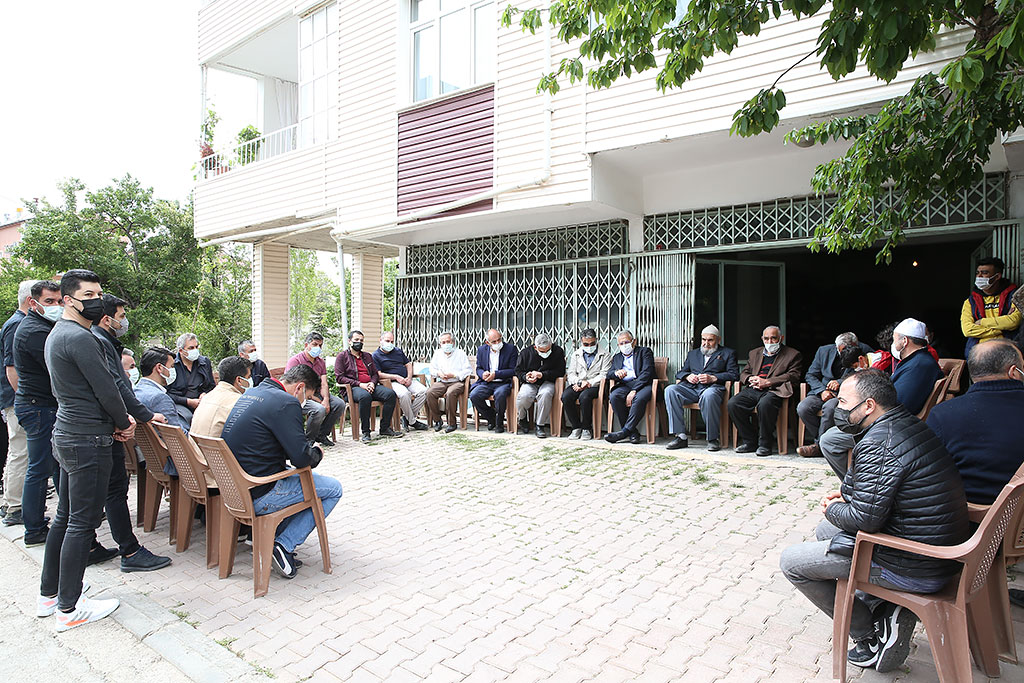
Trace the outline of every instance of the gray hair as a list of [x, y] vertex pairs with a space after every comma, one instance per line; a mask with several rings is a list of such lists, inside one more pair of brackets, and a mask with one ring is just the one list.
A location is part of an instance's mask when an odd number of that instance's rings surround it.
[[616, 340], [621, 336], [625, 335], [629, 337], [631, 341], [635, 339], [635, 337], [632, 332], [628, 329], [622, 329], [616, 336]]
[[851, 347], [858, 346], [859, 341], [855, 333], [851, 332], [843, 332], [835, 338], [835, 346]]
[[543, 332], [536, 335], [534, 339], [534, 345], [540, 347], [547, 347], [552, 345], [553, 341], [551, 337], [547, 333], [543, 333]]
[[31, 296], [31, 288], [41, 280], [25, 280], [20, 283], [18, 290], [18, 303], [19, 307], [22, 307], [27, 299]]
[[[241, 353], [245, 352], [245, 348], [251, 345], [256, 346], [252, 340], [246, 340], [242, 342], [237, 346], [237, 352]], [[180, 338], [179, 341], [180, 343]]]
[[395, 338], [395, 334], [394, 331], [390, 330], [386, 330], [381, 333], [379, 340], [383, 340], [384, 336], [390, 334], [391, 334], [393, 339]]
[[443, 338], [447, 336], [447, 337], [451, 338], [452, 342], [454, 342], [454, 336], [453, 332], [446, 330], [439, 334], [437, 339], [440, 344]]
[[121, 354], [123, 355], [127, 355], [131, 357], [134, 357], [135, 353], [132, 349], [127, 347], [123, 347], [122, 350]]
[[178, 349], [183, 349], [185, 344], [190, 341], [195, 340], [198, 344], [198, 339], [195, 333], [187, 332], [182, 334], [177, 338], [176, 345]]

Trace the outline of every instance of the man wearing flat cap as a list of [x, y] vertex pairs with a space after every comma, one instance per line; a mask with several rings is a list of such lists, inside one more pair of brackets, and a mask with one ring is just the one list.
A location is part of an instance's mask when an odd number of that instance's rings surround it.
[[720, 451], [720, 427], [722, 402], [726, 394], [726, 382], [739, 380], [739, 369], [734, 350], [720, 345], [721, 337], [719, 329], [713, 325], [709, 325], [702, 330], [700, 347], [689, 352], [685, 362], [676, 375], [676, 383], [666, 388], [665, 393], [670, 431], [676, 437], [666, 446], [670, 451], [688, 446], [684, 405], [698, 403], [707, 431], [708, 451]]

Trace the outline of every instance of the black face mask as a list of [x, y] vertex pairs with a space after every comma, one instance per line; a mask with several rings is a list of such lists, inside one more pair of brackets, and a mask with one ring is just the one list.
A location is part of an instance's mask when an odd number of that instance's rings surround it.
[[82, 309], [80, 313], [83, 317], [91, 321], [92, 323], [97, 324], [105, 317], [104, 307], [102, 298], [89, 299], [83, 300], [72, 297], [70, 297], [82, 304]]
[[863, 432], [867, 428], [862, 424], [866, 416], [857, 423], [851, 423], [850, 418], [851, 412], [864, 403], [866, 400], [860, 402], [851, 409], [836, 408], [834, 412], [834, 423], [837, 428], [846, 434], [857, 435]]
[[351, 349], [358, 352], [362, 350], [363, 346], [363, 342], [352, 342], [351, 345]]

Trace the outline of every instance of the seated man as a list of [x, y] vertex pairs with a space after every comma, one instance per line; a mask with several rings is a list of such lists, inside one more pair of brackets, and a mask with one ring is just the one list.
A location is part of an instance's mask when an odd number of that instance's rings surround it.
[[[968, 539], [970, 532], [963, 485], [952, 458], [927, 426], [899, 404], [894, 386], [883, 372], [871, 369], [856, 373], [840, 385], [836, 424], [849, 434], [861, 434], [853, 450], [853, 463], [839, 490], [827, 494], [820, 503], [825, 519], [816, 527], [816, 541], [792, 545], [783, 551], [780, 562], [783, 573], [815, 606], [831, 616], [839, 578], [848, 578], [857, 531], [895, 535], [903, 539], [936, 545], [956, 545]], [[857, 594], [852, 607], [850, 635], [855, 642], [847, 660], [860, 667], [874, 666], [880, 672], [889, 672], [901, 665], [907, 657], [916, 619], [911, 611], [869, 595]], [[961, 569], [956, 561], [937, 560], [879, 546], [872, 556], [871, 582], [887, 588], [929, 594], [941, 590]]]
[[218, 373], [220, 380], [214, 389], [203, 398], [194, 414], [190, 433], [209, 437], [220, 438], [226, 420], [239, 397], [252, 387], [252, 363], [241, 356], [230, 356], [223, 359], [218, 365]]
[[670, 432], [676, 436], [666, 447], [670, 450], [688, 447], [684, 405], [698, 403], [707, 429], [708, 451], [720, 451], [721, 404], [726, 394], [726, 382], [739, 380], [739, 370], [735, 353], [732, 349], [720, 346], [721, 337], [719, 329], [713, 325], [709, 325], [701, 331], [701, 347], [690, 351], [682, 367], [676, 374], [676, 384], [666, 387], [665, 394]]
[[[737, 432], [740, 443], [734, 450], [738, 453], [756, 452], [757, 456], [770, 456], [773, 452], [773, 440], [778, 415], [784, 398], [792, 397], [801, 376], [802, 354], [794, 348], [783, 345], [784, 337], [778, 326], [772, 325], [765, 328], [762, 334], [763, 345], [751, 350], [748, 355], [748, 363], [740, 375], [739, 381], [743, 388], [727, 402], [728, 412]], [[756, 406], [759, 421], [756, 428], [751, 417]]]
[[[144, 350], [140, 363], [140, 379], [135, 388], [135, 393], [140, 403], [155, 414], [163, 414], [167, 424], [179, 427], [187, 434], [191, 426], [183, 420], [175, 409], [175, 404], [165, 388], [173, 383], [176, 378], [175, 358], [173, 352], [164, 347], [154, 346]], [[164, 471], [173, 476], [177, 476], [177, 470], [169, 457]]]
[[336, 382], [340, 385], [347, 384], [352, 387], [352, 400], [357, 403], [361, 428], [361, 441], [368, 444], [371, 440], [370, 423], [373, 400], [383, 403], [379, 436], [401, 438], [403, 433], [392, 430], [391, 423], [397, 399], [395, 392], [379, 383], [379, 374], [371, 355], [362, 351], [364, 339], [363, 333], [357, 329], [349, 332], [349, 350], [336, 355], [334, 369]]
[[251, 379], [253, 387], [257, 386], [266, 378], [270, 376], [270, 371], [265, 362], [259, 358], [256, 346], [252, 340], [247, 340], [238, 345], [238, 355], [251, 363], [252, 369]]
[[386, 331], [380, 336], [379, 348], [371, 355], [381, 378], [391, 380], [392, 384], [391, 388], [397, 396], [398, 404], [402, 412], [402, 422], [405, 429], [426, 430], [428, 426], [418, 419], [419, 413], [425, 402], [427, 389], [423, 384], [413, 378], [413, 363], [400, 347], [395, 346], [395, 337], [393, 331]]
[[[488, 425], [488, 430], [498, 433], [504, 433], [504, 417], [507, 405], [507, 400], [512, 387], [511, 382], [518, 359], [518, 350], [513, 344], [504, 344], [501, 332], [493, 328], [487, 331], [486, 339], [487, 343], [478, 348], [476, 358], [476, 373], [478, 381], [473, 385], [469, 395], [477, 415], [485, 419]], [[493, 406], [488, 405], [488, 400], [493, 394]]]
[[566, 387], [561, 396], [565, 415], [571, 431], [568, 439], [593, 440], [593, 424], [592, 413], [593, 403], [597, 398], [601, 382], [605, 380], [611, 365], [611, 354], [598, 346], [596, 331], [592, 328], [583, 329], [579, 346], [570, 358], [567, 371]]
[[306, 437], [327, 447], [334, 446], [331, 436], [334, 427], [340, 420], [346, 405], [345, 400], [330, 394], [327, 377], [326, 362], [322, 356], [324, 339], [322, 335], [316, 332], [310, 332], [306, 337], [304, 350], [289, 359], [286, 364], [286, 371], [298, 365], [304, 365], [311, 368], [320, 378], [319, 387], [315, 389], [314, 398], [303, 404], [303, 414], [306, 420]]
[[[846, 346], [838, 356], [839, 364], [841, 368], [841, 375], [837, 381], [840, 385], [851, 373], [871, 367], [870, 358], [859, 346]], [[819, 422], [819, 434], [823, 434], [834, 426], [834, 413], [838, 400], [835, 396], [825, 401], [821, 408], [821, 416], [818, 416]], [[813, 444], [797, 446], [797, 454], [803, 457], [822, 457], [823, 455], [817, 439]]]
[[216, 385], [213, 375], [210, 358], [200, 355], [198, 338], [192, 333], [183, 333], [177, 340], [177, 348], [174, 366], [176, 371], [173, 381], [168, 384], [167, 393], [175, 405], [177, 414], [185, 424], [190, 425], [194, 410], [198, 407], [200, 399]]
[[464, 380], [473, 373], [466, 353], [460, 349], [455, 348], [453, 332], [445, 331], [438, 338], [439, 347], [433, 354], [430, 365], [431, 384], [426, 394], [426, 406], [428, 419], [436, 432], [442, 429], [439, 400], [444, 397], [447, 417], [447, 426], [444, 433], [451, 433], [457, 429], [456, 416], [459, 398], [465, 389]]
[[618, 351], [612, 358], [607, 378], [614, 381], [615, 385], [609, 393], [609, 398], [615, 417], [622, 425], [619, 431], [607, 433], [604, 440], [615, 443], [628, 438], [631, 444], [641, 444], [641, 438], [639, 432], [636, 428], [645, 414], [647, 403], [652, 399], [652, 383], [655, 371], [653, 353], [650, 348], [638, 346], [634, 337], [629, 330], [624, 330], [617, 335]]
[[[288, 470], [287, 461], [297, 468], [315, 467], [323, 457], [321, 449], [308, 440], [303, 427], [302, 405], [313, 398], [320, 385], [320, 377], [306, 365], [299, 364], [286, 371], [279, 381], [269, 377], [259, 386], [239, 396], [223, 427], [222, 437], [245, 472], [254, 476], [269, 476]], [[273, 567], [284, 578], [294, 578], [301, 563], [294, 556], [297, 546], [304, 542], [316, 526], [312, 510], [307, 509], [288, 518], [278, 527], [273, 550]], [[294, 475], [275, 482], [258, 486], [251, 490], [256, 515], [262, 515], [278, 511], [303, 500], [303, 493], [299, 476]], [[314, 473], [313, 478], [316, 494], [321, 499], [324, 515], [329, 515], [342, 495], [342, 486], [336, 479]]]
[[535, 336], [533, 347], [526, 347], [519, 356], [516, 367], [516, 375], [519, 380], [519, 391], [517, 397], [518, 433], [525, 434], [529, 429], [529, 422], [527, 418], [529, 408], [536, 403], [535, 414], [535, 433], [538, 438], [547, 438], [546, 429], [550, 422], [551, 410], [555, 389], [555, 381], [565, 375], [566, 363], [563, 349], [552, 341], [551, 337], [544, 332]]
[[865, 354], [872, 352], [871, 347], [860, 343], [854, 332], [843, 332], [836, 337], [833, 344], [826, 344], [818, 348], [805, 376], [805, 381], [808, 386], [808, 395], [797, 405], [797, 414], [806, 427], [807, 436], [815, 443], [818, 439], [821, 419], [818, 413], [822, 410], [824, 403], [838, 396], [839, 380], [843, 371], [840, 360], [840, 355], [846, 347], [858, 347]]

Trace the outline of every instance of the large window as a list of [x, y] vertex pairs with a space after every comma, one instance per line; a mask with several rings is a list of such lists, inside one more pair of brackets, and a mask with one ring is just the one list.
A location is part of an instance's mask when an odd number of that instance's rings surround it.
[[337, 72], [338, 52], [337, 36], [338, 26], [337, 4], [332, 3], [301, 18], [299, 25], [299, 135], [300, 146], [318, 144], [333, 138], [337, 113], [338, 95], [338, 76]]
[[420, 101], [475, 85], [492, 81], [494, 77], [495, 49], [497, 19], [493, 0], [410, 0], [410, 23], [412, 63], [412, 101]]

